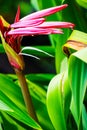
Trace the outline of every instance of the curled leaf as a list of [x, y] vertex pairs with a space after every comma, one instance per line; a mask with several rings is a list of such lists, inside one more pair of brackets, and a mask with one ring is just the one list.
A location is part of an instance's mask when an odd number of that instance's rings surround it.
[[68, 56], [73, 52], [80, 50], [86, 47], [87, 47], [87, 33], [82, 32], [77, 30], [74, 30], [68, 39], [66, 44], [64, 44], [63, 49], [64, 53]]

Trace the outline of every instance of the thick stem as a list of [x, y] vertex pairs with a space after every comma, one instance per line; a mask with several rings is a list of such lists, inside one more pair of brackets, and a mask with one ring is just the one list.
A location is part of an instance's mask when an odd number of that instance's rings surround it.
[[23, 73], [24, 72], [17, 69], [14, 69], [20, 83], [21, 89], [25, 103], [27, 110], [30, 116], [36, 121], [37, 121], [36, 112], [35, 114], [34, 108], [32, 102], [32, 101], [29, 90], [27, 84], [25, 77]]

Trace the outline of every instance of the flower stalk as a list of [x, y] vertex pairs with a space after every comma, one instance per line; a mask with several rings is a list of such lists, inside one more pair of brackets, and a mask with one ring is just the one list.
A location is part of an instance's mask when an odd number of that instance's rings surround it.
[[16, 74], [18, 78], [20, 85], [23, 96], [26, 107], [27, 111], [32, 118], [36, 121], [37, 121], [36, 113], [35, 112], [32, 101], [28, 87], [25, 76], [22, 70], [17, 70], [19, 69], [14, 68]]

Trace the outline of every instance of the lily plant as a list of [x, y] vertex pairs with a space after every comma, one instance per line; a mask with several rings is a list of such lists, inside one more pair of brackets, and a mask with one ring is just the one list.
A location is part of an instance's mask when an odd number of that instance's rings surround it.
[[69, 22], [53, 21], [46, 21], [45, 15], [46, 16], [47, 16], [55, 13], [62, 10], [68, 6], [69, 5], [65, 4], [64, 5], [53, 7], [36, 12], [35, 12], [24, 17], [20, 19], [20, 7], [18, 7], [18, 8], [14, 23], [12, 24], [7, 23], [1, 15], [0, 18], [0, 34], [2, 41], [3, 46], [7, 55], [9, 61], [11, 65], [14, 69], [18, 77], [21, 87], [21, 88], [23, 95], [26, 107], [28, 112], [31, 117], [37, 121], [37, 119], [33, 106], [31, 98], [26, 81], [25, 77], [23, 73], [24, 67], [24, 62], [21, 51], [22, 51], [21, 46], [21, 41], [23, 36], [43, 35], [54, 34], [63, 34], [63, 30], [60, 28], [71, 28], [71, 30], [74, 26], [74, 24]]

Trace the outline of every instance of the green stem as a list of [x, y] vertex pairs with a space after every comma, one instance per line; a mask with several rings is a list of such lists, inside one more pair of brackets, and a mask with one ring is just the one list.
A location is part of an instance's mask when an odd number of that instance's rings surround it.
[[27, 110], [30, 116], [36, 121], [37, 121], [36, 112], [35, 114], [34, 108], [32, 102], [32, 101], [29, 90], [27, 84], [25, 77], [23, 73], [24, 72], [17, 69], [14, 69], [20, 83], [21, 89], [25, 103]]

